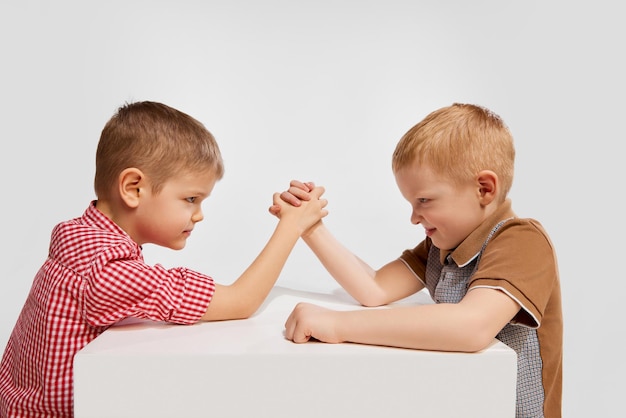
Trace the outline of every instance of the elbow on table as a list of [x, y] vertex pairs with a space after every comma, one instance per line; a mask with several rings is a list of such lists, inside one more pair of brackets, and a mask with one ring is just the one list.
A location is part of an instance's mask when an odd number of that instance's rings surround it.
[[394, 301], [388, 297], [382, 292], [363, 292], [365, 293], [351, 295], [363, 306], [366, 307], [378, 307], [386, 305]]
[[378, 307], [386, 305], [384, 304], [386, 303], [382, 302], [372, 299], [362, 299], [364, 300], [359, 300], [360, 305], [364, 307]]
[[475, 338], [471, 338], [473, 339], [469, 339], [463, 343], [461, 348], [459, 351], [470, 353], [477, 353], [482, 351], [489, 347], [489, 345], [493, 342], [493, 338], [487, 340]]
[[238, 320], [247, 319], [251, 317], [255, 312], [250, 310], [244, 310], [230, 309], [224, 310], [212, 309], [210, 307], [200, 319], [201, 322], [221, 321], [228, 320]]
[[204, 315], [202, 316], [201, 321], [236, 320], [247, 319], [254, 315], [263, 303], [268, 294], [262, 292], [250, 291], [247, 287], [239, 285], [237, 282], [227, 285], [216, 284], [216, 290]]
[[457, 335], [458, 338], [457, 343], [460, 351], [471, 353], [479, 352], [487, 348], [493, 343], [495, 336], [487, 328], [480, 326], [476, 326], [474, 327], [468, 327]]

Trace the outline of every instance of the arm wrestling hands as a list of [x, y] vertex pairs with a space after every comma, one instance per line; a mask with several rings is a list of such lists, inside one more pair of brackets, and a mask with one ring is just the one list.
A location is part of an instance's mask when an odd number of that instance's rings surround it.
[[[303, 343], [308, 342], [312, 338], [329, 343], [339, 343], [344, 342], [333, 330], [335, 329], [333, 321], [335, 311], [308, 303], [301, 302], [297, 304], [289, 316], [285, 324], [285, 337], [290, 340], [296, 343]], [[311, 199], [310, 192], [314, 190], [315, 186], [314, 182], [301, 182], [297, 180], [292, 180], [288, 189], [280, 194], [280, 198], [285, 202], [293, 206], [299, 207], [303, 201], [308, 201]], [[270, 213], [275, 216], [279, 215], [281, 207], [275, 204], [269, 208]], [[317, 327], [321, 331], [314, 332]], [[303, 233], [304, 236], [308, 231]]]

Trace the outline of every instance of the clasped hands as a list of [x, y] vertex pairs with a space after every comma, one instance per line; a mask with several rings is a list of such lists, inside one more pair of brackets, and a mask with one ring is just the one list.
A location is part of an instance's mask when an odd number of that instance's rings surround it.
[[[302, 201], [309, 201], [311, 197], [310, 193], [315, 189], [315, 184], [312, 182], [301, 182], [297, 180], [292, 180], [290, 183], [290, 187], [279, 195], [283, 201], [297, 207], [301, 205]], [[268, 209], [270, 213], [275, 216], [278, 216], [280, 212], [280, 205], [274, 204]]]
[[[290, 340], [296, 343], [303, 343], [313, 339], [324, 342], [331, 343], [336, 343], [343, 342], [336, 331], [335, 320], [338, 312], [319, 306], [308, 303], [302, 302], [296, 305], [285, 323], [285, 337]], [[281, 200], [293, 206], [299, 207], [303, 201], [310, 201], [312, 198], [312, 192], [317, 188], [313, 182], [303, 182], [296, 180], [292, 180], [288, 189], [277, 195]], [[279, 204], [273, 204], [269, 209], [270, 213], [275, 216], [279, 216], [281, 208]]]

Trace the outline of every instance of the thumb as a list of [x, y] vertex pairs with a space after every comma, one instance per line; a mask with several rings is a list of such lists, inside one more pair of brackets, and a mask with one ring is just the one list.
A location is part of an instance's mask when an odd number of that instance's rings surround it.
[[279, 214], [281, 209], [280, 205], [273, 205], [269, 207], [269, 212], [273, 215], [275, 216]]

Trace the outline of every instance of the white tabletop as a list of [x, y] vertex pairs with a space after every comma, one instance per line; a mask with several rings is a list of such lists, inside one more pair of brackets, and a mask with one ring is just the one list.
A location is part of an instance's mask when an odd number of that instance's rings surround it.
[[[449, 353], [352, 344], [292, 343], [284, 338], [284, 322], [297, 302], [306, 301], [336, 309], [363, 309], [341, 289], [326, 293], [305, 292], [277, 286], [257, 313], [248, 320], [210, 322], [184, 326], [136, 320], [127, 320], [109, 329], [75, 356], [75, 418], [102, 417], [254, 417], [317, 417], [321, 414], [334, 417], [416, 416], [501, 418], [514, 415], [516, 359], [514, 351], [497, 341], [481, 353]], [[399, 303], [428, 303], [419, 297]]]

